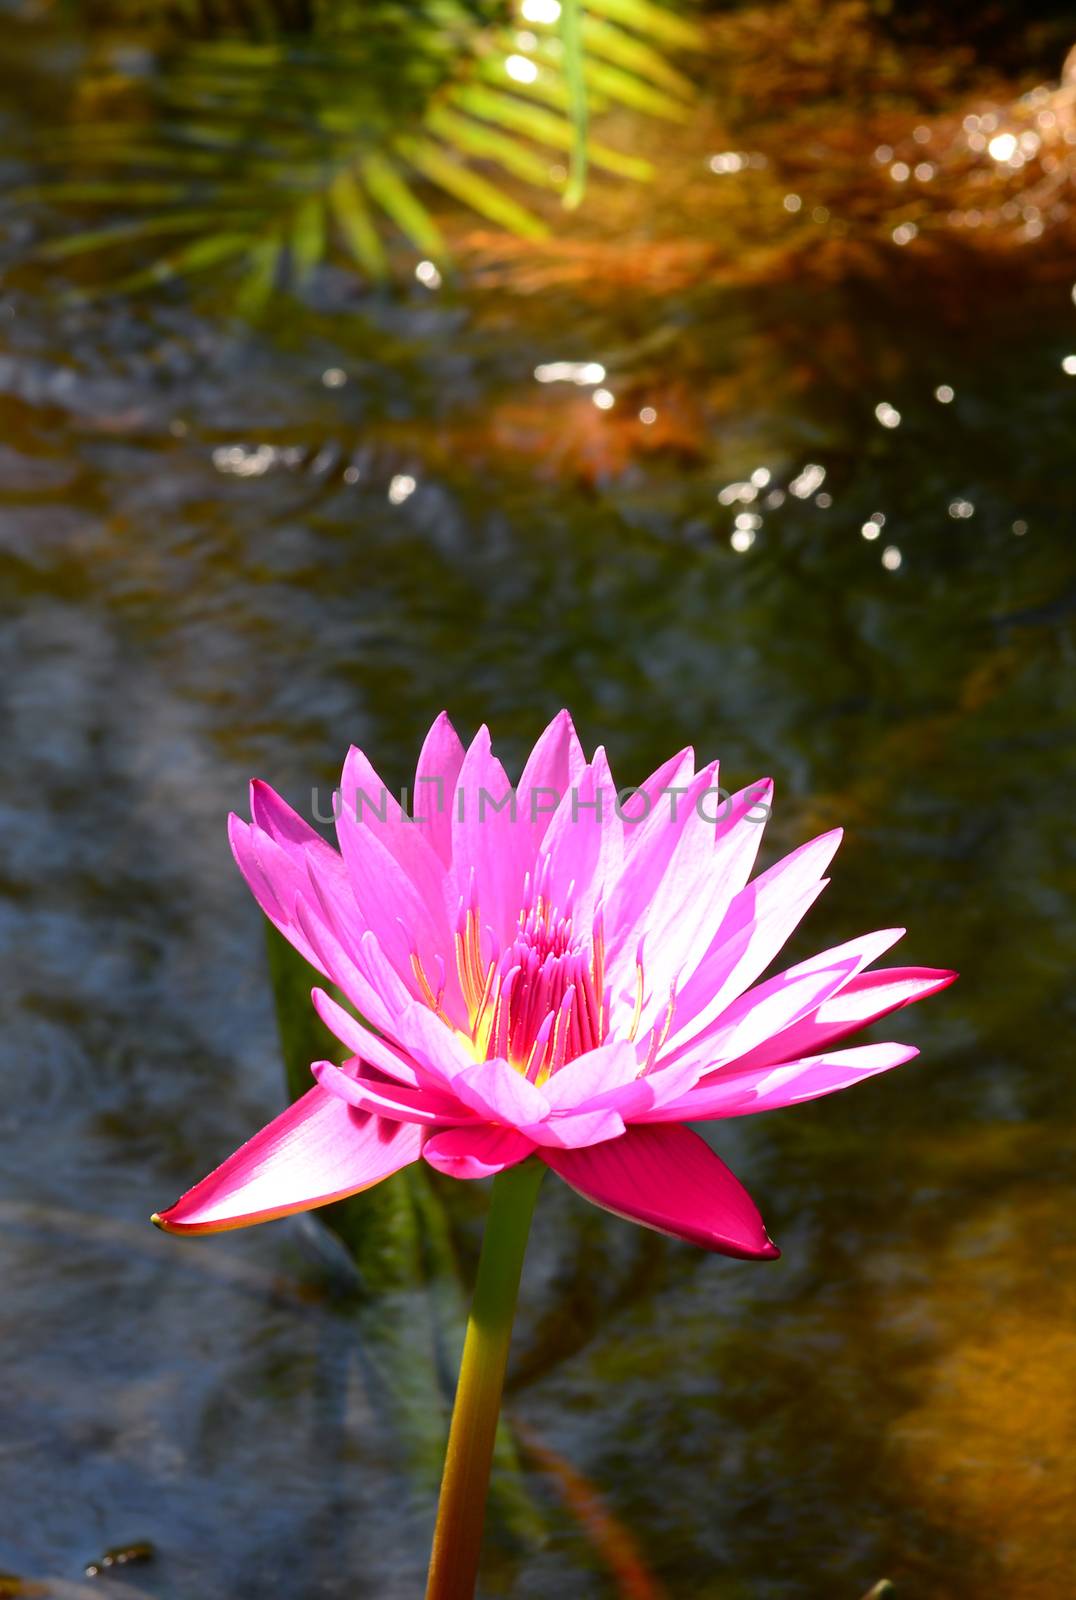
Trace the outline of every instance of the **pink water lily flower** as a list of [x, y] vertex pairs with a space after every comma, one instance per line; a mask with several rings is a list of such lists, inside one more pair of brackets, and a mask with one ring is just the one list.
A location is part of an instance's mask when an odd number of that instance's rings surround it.
[[582, 1195], [621, 1216], [730, 1256], [767, 1259], [778, 1254], [747, 1191], [689, 1124], [776, 1109], [837, 1091], [910, 1060], [918, 1051], [899, 1042], [837, 1047], [853, 1031], [952, 982], [954, 973], [914, 967], [868, 970], [904, 930], [866, 934], [769, 977], [762, 977], [825, 885], [839, 829], [809, 842], [751, 880], [773, 787], [767, 779], [729, 797], [719, 790], [716, 762], [696, 771], [690, 749], [673, 757], [637, 789], [619, 794], [602, 749], [588, 763], [565, 711], [541, 735], [514, 791], [483, 727], [465, 751], [446, 715], [437, 719], [422, 746], [409, 816], [356, 748], [347, 757], [337, 800], [337, 852], [261, 781], [251, 785], [252, 822], [230, 818], [230, 840], [241, 871], [266, 916], [355, 1009], [315, 987], [312, 1003], [347, 1053], [342, 1063], [315, 1061], [311, 1089], [155, 1220], [170, 1231], [203, 1234], [279, 1217], [359, 1192], [418, 1159], [458, 1178], [481, 1178], [536, 1155]]

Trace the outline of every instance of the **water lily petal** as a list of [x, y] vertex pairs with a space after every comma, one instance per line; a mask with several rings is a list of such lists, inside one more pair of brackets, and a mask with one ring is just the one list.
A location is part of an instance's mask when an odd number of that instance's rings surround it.
[[828, 881], [822, 876], [840, 841], [841, 830], [834, 830], [797, 849], [742, 889], [735, 897], [705, 956], [677, 988], [676, 1025], [682, 1032], [691, 1022], [693, 1036], [716, 1020], [770, 965]]
[[836, 1051], [778, 1065], [742, 1069], [732, 1066], [723, 1069], [683, 1096], [639, 1117], [640, 1122], [653, 1123], [668, 1121], [722, 1119], [781, 1108], [836, 1092], [877, 1074], [897, 1067], [919, 1055], [917, 1047], [890, 1042]]
[[617, 1138], [625, 1133], [626, 1124], [616, 1109], [607, 1108], [552, 1116], [545, 1120], [525, 1126], [520, 1130], [537, 1145], [565, 1149], [594, 1145], [604, 1141]]
[[432, 725], [423, 744], [417, 763], [412, 811], [415, 822], [446, 867], [452, 862], [451, 823], [456, 786], [464, 756], [464, 748], [447, 714], [443, 711]]
[[551, 1108], [544, 1094], [505, 1061], [488, 1060], [470, 1065], [453, 1077], [452, 1086], [454, 1092], [464, 1104], [492, 1121], [519, 1128], [544, 1120]]
[[322, 957], [308, 939], [297, 918], [295, 907], [295, 875], [289, 868], [282, 882], [262, 860], [257, 848], [259, 831], [233, 813], [228, 817], [228, 835], [234, 858], [259, 907], [272, 923], [312, 966], [326, 976], [331, 976]]
[[739, 996], [714, 1020], [696, 1034], [697, 1019], [673, 1034], [661, 1045], [660, 1060], [664, 1062], [690, 1055], [711, 1069], [724, 1061], [739, 1058], [814, 1011], [848, 984], [849, 980], [899, 940], [905, 929], [888, 929], [863, 936], [816, 955], [755, 986]]
[[580, 1194], [621, 1217], [714, 1251], [746, 1259], [771, 1259], [780, 1254], [768, 1236], [757, 1209], [746, 1190], [701, 1137], [681, 1125], [632, 1127], [621, 1138], [587, 1148], [567, 1151], [541, 1150], [541, 1158]]
[[407, 988], [415, 995], [419, 992], [411, 955], [417, 953], [429, 972], [433, 970], [436, 956], [452, 944], [444, 884], [445, 868], [419, 829], [403, 817], [398, 803], [386, 790], [362, 753], [352, 748], [345, 763], [341, 782], [342, 800], [336, 820], [336, 830], [359, 919], [350, 942], [367, 930], [375, 935], [384, 954]]
[[636, 1048], [625, 1040], [601, 1046], [578, 1057], [561, 1068], [542, 1085], [542, 1091], [554, 1112], [587, 1110], [594, 1098], [631, 1082], [639, 1076], [640, 1064]]
[[476, 1179], [490, 1176], [522, 1161], [534, 1151], [533, 1143], [514, 1129], [481, 1126], [452, 1128], [437, 1133], [427, 1139], [422, 1150], [423, 1157], [433, 1167], [449, 1176], [462, 1179]]
[[317, 1082], [330, 1093], [361, 1110], [370, 1111], [406, 1122], [430, 1126], [461, 1124], [474, 1121], [474, 1114], [462, 1107], [458, 1101], [426, 1089], [414, 1089], [402, 1084], [373, 1080], [359, 1073], [357, 1061], [349, 1062], [344, 1069], [326, 1060], [312, 1063], [311, 1070]]
[[394, 1045], [371, 1032], [320, 988], [313, 988], [312, 999], [317, 1014], [333, 1034], [357, 1056], [406, 1085], [418, 1087], [422, 1081], [422, 1076]]
[[898, 967], [862, 972], [851, 978], [834, 996], [823, 1001], [816, 1010], [728, 1064], [739, 1068], [772, 1065], [819, 1054], [831, 1044], [911, 1003], [948, 987], [959, 976], [955, 971], [915, 967]]
[[492, 752], [489, 730], [483, 724], [467, 750], [459, 777], [459, 790], [452, 818], [452, 846], [458, 892], [468, 898], [473, 891], [482, 927], [490, 927], [499, 946], [510, 940], [517, 924], [526, 872], [533, 866], [529, 828], [519, 822], [518, 799], [502, 765]]
[[566, 709], [557, 714], [539, 737], [526, 763], [517, 788], [519, 825], [530, 830], [529, 853], [533, 859], [546, 832], [557, 803], [570, 802], [570, 793], [586, 766], [586, 760], [571, 717]]
[[166, 1231], [195, 1234], [225, 1231], [309, 1209], [366, 1189], [420, 1157], [423, 1133], [417, 1128], [354, 1109], [316, 1085], [154, 1220]]

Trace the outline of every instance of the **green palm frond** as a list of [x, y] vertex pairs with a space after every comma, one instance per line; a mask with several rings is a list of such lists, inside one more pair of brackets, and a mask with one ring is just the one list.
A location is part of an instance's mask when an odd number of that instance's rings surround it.
[[[351, 17], [345, 6], [324, 22], [313, 8], [308, 32], [302, 36], [191, 38], [161, 48], [155, 76], [133, 82], [119, 113], [60, 135], [47, 152], [64, 176], [25, 195], [90, 214], [86, 228], [48, 243], [44, 256], [69, 263], [85, 256], [109, 269], [109, 288], [127, 291], [229, 263], [238, 275], [240, 309], [253, 314], [284, 281], [299, 286], [328, 254], [340, 253], [368, 282], [388, 277], [395, 237], [443, 267], [449, 252], [430, 205], [436, 192], [514, 236], [540, 238], [549, 231], [525, 190], [552, 192], [569, 206], [580, 203], [588, 168], [643, 182], [652, 175], [649, 163], [592, 137], [592, 117], [617, 107], [672, 121], [686, 117], [693, 85], [668, 54], [701, 47], [695, 24], [651, 0], [517, 0], [510, 19], [476, 21], [477, 6], [458, 0], [429, 0], [417, 9], [382, 0]], [[110, 263], [166, 240], [165, 253], [116, 279]], [[279, 0], [262, 0], [259, 31]], [[106, 224], [92, 215], [104, 209], [115, 219]]]

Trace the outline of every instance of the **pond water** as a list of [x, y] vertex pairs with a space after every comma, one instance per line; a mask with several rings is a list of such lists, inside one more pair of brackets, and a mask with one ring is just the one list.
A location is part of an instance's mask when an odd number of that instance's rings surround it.
[[[430, 718], [446, 705], [465, 734], [487, 719], [511, 764], [562, 703], [631, 783], [684, 742], [722, 758], [725, 782], [777, 779], [765, 860], [838, 822], [848, 829], [831, 885], [791, 952], [797, 957], [875, 926], [908, 925], [900, 960], [960, 968], [962, 982], [883, 1033], [920, 1044], [920, 1061], [813, 1107], [712, 1127], [710, 1136], [757, 1198], [783, 1259], [752, 1266], [694, 1252], [597, 1212], [549, 1180], [528, 1260], [508, 1406], [517, 1451], [493, 1502], [484, 1595], [854, 1600], [884, 1575], [919, 1600], [1054, 1599], [1071, 1587], [1076, 1241], [1070, 1049], [1075, 559], [1071, 491], [1076, 249], [1067, 210], [1001, 215], [1019, 184], [970, 207], [962, 116], [1015, 103], [1043, 74], [935, 65], [908, 85], [861, 70], [862, 96], [738, 12], [712, 105], [669, 134], [627, 118], [628, 142], [655, 143], [664, 178], [654, 191], [603, 182], [550, 246], [513, 245], [459, 221], [459, 278], [370, 295], [334, 265], [260, 327], [182, 291], [71, 302], [28, 257], [41, 212], [8, 204], [0, 301], [0, 652], [4, 1069], [0, 1156], [0, 1567], [70, 1596], [100, 1589], [172, 1600], [420, 1594], [437, 1482], [419, 1413], [455, 1359], [451, 1321], [436, 1365], [443, 1285], [364, 1294], [334, 1236], [309, 1217], [204, 1242], [164, 1238], [146, 1220], [283, 1104], [284, 1082], [258, 914], [230, 860], [223, 820], [259, 774], [306, 812], [352, 740], [402, 784]], [[80, 73], [85, 37], [44, 15], [9, 19], [0, 108], [5, 185], [35, 181], [40, 139]], [[917, 125], [932, 130], [948, 192], [902, 245], [875, 145], [913, 149]], [[466, 1274], [475, 1256], [479, 1194], [439, 1191]], [[808, 88], [761, 115], [744, 76], [756, 61]], [[600, 363], [602, 382], [537, 381], [552, 362]], [[145, 1542], [151, 1559], [83, 1577], [107, 1550]], [[768, 164], [723, 171], [708, 155], [758, 149]], [[1071, 127], [1072, 99], [1054, 86], [1037, 104]]]

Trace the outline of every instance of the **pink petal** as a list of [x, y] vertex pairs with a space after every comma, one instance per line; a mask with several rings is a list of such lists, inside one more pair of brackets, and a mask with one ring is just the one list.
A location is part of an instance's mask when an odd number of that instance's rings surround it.
[[[341, 806], [335, 823], [357, 912], [357, 924], [350, 935], [353, 944], [358, 933], [371, 931], [402, 982], [416, 996], [419, 992], [411, 957], [416, 951], [429, 974], [436, 970], [435, 957], [450, 949], [452, 942], [446, 898], [444, 866], [416, 826], [403, 819], [398, 802], [388, 796], [362, 752], [352, 748], [345, 763], [341, 786]], [[383, 804], [387, 820], [381, 824], [375, 808]], [[446, 975], [454, 983], [454, 971]]]
[[544, 1094], [505, 1061], [493, 1059], [470, 1065], [455, 1075], [452, 1081], [453, 1091], [464, 1104], [490, 1120], [518, 1128], [542, 1121], [549, 1114], [549, 1103]]
[[542, 1086], [542, 1091], [554, 1112], [587, 1109], [594, 1098], [636, 1080], [641, 1069], [635, 1046], [622, 1040], [602, 1046], [576, 1058], [551, 1076]]
[[428, 1126], [464, 1123], [474, 1120], [473, 1114], [461, 1107], [458, 1101], [424, 1088], [416, 1089], [400, 1084], [373, 1080], [357, 1072], [358, 1062], [348, 1063], [349, 1071], [324, 1060], [312, 1063], [311, 1070], [317, 1082], [328, 1092], [360, 1110], [373, 1112], [405, 1122]]
[[624, 826], [615, 813], [616, 786], [604, 750], [599, 747], [591, 763], [577, 777], [569, 797], [554, 815], [542, 843], [542, 853], [549, 856], [548, 892], [551, 903], [562, 912], [570, 911], [578, 927], [589, 927], [597, 908], [622, 872]]
[[555, 807], [554, 794], [560, 803], [569, 799], [571, 790], [586, 766], [586, 761], [568, 710], [561, 710], [537, 740], [517, 785], [519, 824], [530, 831], [529, 852], [533, 859], [548, 828]]
[[192, 1234], [225, 1231], [305, 1210], [364, 1190], [419, 1158], [423, 1133], [417, 1128], [355, 1110], [316, 1085], [153, 1221], [167, 1231]]
[[[612, 891], [607, 902], [608, 972], [615, 990], [621, 982], [633, 986], [635, 957], [640, 939], [652, 928], [656, 936], [692, 902], [704, 880], [713, 850], [713, 826], [700, 817], [695, 808], [700, 796], [717, 783], [717, 763], [710, 763], [688, 782], [667, 786], [678, 790], [686, 788], [687, 793], [657, 793], [647, 820], [624, 826], [625, 834], [631, 836], [629, 864]], [[641, 802], [634, 798], [623, 807], [630, 816]]]
[[[669, 998], [674, 982], [680, 989], [677, 1016], [689, 1019], [701, 1003], [696, 990], [684, 995], [684, 984], [725, 936], [725, 923], [753, 864], [763, 831], [761, 822], [751, 820], [758, 807], [767, 803], [773, 789], [769, 779], [759, 780], [718, 807], [708, 791], [716, 789], [716, 763], [703, 770], [679, 802], [679, 820], [674, 828], [667, 818], [665, 831], [677, 840], [672, 854], [663, 862], [660, 850], [648, 852], [647, 867], [656, 880], [641, 877], [634, 894], [644, 903], [627, 940], [622, 927], [609, 960], [614, 1014], [618, 1019], [635, 1006], [635, 953], [641, 935], [647, 991], [639, 1026], [640, 1039], [653, 1027], [664, 1031]], [[614, 923], [621, 910], [615, 896], [609, 912]], [[635, 855], [626, 878], [636, 875]], [[719, 810], [717, 823], [705, 820]]]
[[[391, 1034], [395, 1015], [412, 1002], [412, 997], [392, 968], [385, 962], [386, 973], [368, 977], [370, 963], [360, 948], [349, 947], [329, 923], [324, 906], [299, 900], [296, 905], [296, 918], [298, 925], [317, 958], [314, 965], [334, 982], [367, 1020], [385, 1034]], [[365, 970], [359, 971], [356, 960], [362, 960]], [[371, 944], [376, 947], [376, 942], [370, 935]]]
[[608, 1108], [551, 1116], [545, 1120], [529, 1124], [519, 1130], [538, 1146], [555, 1148], [574, 1148], [593, 1145], [622, 1136], [625, 1132], [625, 1122], [617, 1110]]
[[[664, 805], [668, 805], [667, 789], [687, 787], [695, 776], [693, 747], [688, 746], [666, 761], [638, 786], [640, 793], [636, 796], [625, 795], [623, 806], [626, 848], [632, 848], [645, 837], [644, 822]], [[714, 764], [714, 783], [718, 767]]]
[[492, 754], [489, 731], [482, 726], [466, 752], [459, 779], [459, 795], [452, 819], [452, 847], [459, 892], [468, 896], [472, 877], [481, 925], [491, 927], [498, 946], [507, 943], [515, 931], [522, 902], [524, 876], [534, 862], [530, 849], [530, 829], [519, 821], [518, 802], [503, 766]]
[[451, 1085], [462, 1071], [475, 1066], [468, 1042], [426, 1006], [412, 1003], [404, 1009], [396, 1020], [394, 1034], [412, 1059], [444, 1084]]
[[789, 938], [828, 881], [821, 876], [840, 842], [841, 830], [835, 830], [797, 849], [736, 894], [705, 956], [678, 990], [676, 1012], [677, 1032], [684, 1033], [690, 1023], [690, 1036], [695, 1036], [722, 1015], [725, 1009], [759, 978]]
[[256, 847], [258, 831], [234, 814], [230, 814], [228, 820], [228, 838], [237, 864], [260, 909], [309, 963], [326, 976], [331, 976], [321, 957], [304, 934], [295, 913], [294, 874], [289, 870], [282, 879], [264, 864]]
[[661, 1049], [659, 1061], [680, 1059], [687, 1053], [709, 1068], [716, 1068], [720, 1062], [739, 1058], [809, 1014], [845, 987], [852, 977], [898, 941], [905, 929], [889, 929], [866, 935], [812, 957], [750, 989], [731, 1002], [715, 1021], [696, 1035], [694, 1021], [670, 1037]]
[[855, 976], [831, 998], [826, 1000], [812, 1013], [730, 1063], [738, 1068], [765, 1066], [816, 1055], [831, 1044], [909, 1004], [948, 987], [958, 976], [952, 971], [913, 967], [899, 967], [863, 972]]
[[315, 1011], [332, 1033], [358, 1057], [369, 1062], [401, 1082], [418, 1088], [422, 1077], [410, 1062], [390, 1042], [370, 1033], [362, 1024], [320, 988], [314, 988], [311, 993]]
[[423, 1157], [432, 1166], [449, 1176], [462, 1179], [477, 1179], [492, 1175], [525, 1159], [535, 1150], [532, 1142], [512, 1129], [480, 1126], [474, 1128], [464, 1127], [448, 1129], [427, 1139], [422, 1150]]
[[679, 1099], [641, 1115], [640, 1122], [695, 1121], [726, 1118], [777, 1109], [837, 1092], [876, 1074], [896, 1068], [920, 1054], [916, 1047], [892, 1043], [856, 1047], [774, 1066], [741, 1069], [731, 1066], [723, 1069]]
[[452, 863], [451, 823], [457, 781], [464, 757], [464, 748], [446, 713], [442, 712], [432, 725], [422, 747], [416, 769], [415, 789], [412, 802], [412, 814], [430, 844], [446, 867]]
[[779, 1253], [766, 1232], [756, 1207], [739, 1181], [698, 1135], [680, 1125], [630, 1128], [623, 1137], [587, 1148], [567, 1151], [541, 1150], [542, 1159], [580, 1194], [617, 1215], [714, 1251], [746, 1259], [774, 1259]]

